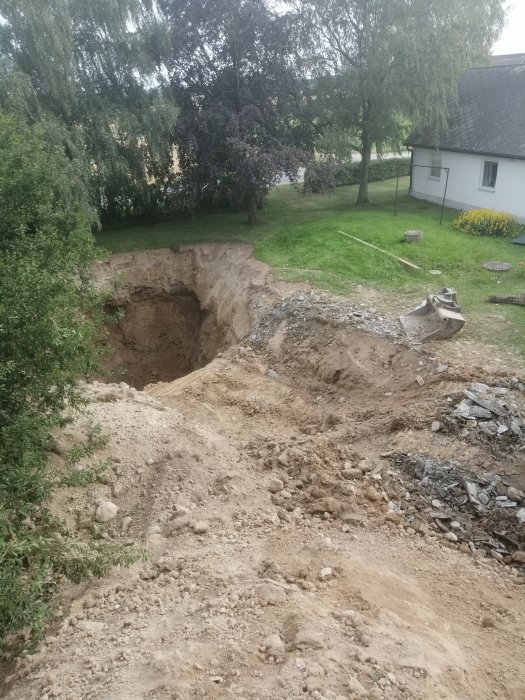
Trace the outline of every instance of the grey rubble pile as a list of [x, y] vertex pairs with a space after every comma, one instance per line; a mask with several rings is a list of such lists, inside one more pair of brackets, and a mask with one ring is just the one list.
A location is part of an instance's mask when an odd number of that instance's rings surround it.
[[525, 413], [522, 402], [516, 400], [511, 389], [523, 392], [523, 385], [515, 378], [508, 381], [509, 386], [503, 386], [489, 387], [488, 385], [475, 382], [470, 385], [470, 389], [466, 389], [461, 400], [455, 404], [453, 409], [445, 409], [442, 420], [444, 425], [449, 429], [458, 428], [460, 437], [465, 438], [472, 434], [481, 439], [488, 440], [499, 440], [501, 444], [511, 446], [515, 449], [523, 449], [525, 445]]
[[323, 324], [332, 323], [335, 327], [349, 324], [371, 333], [390, 338], [394, 341], [404, 339], [404, 335], [397, 320], [380, 314], [374, 309], [367, 309], [364, 304], [353, 304], [344, 299], [335, 299], [327, 295], [321, 295], [311, 291], [292, 294], [284, 299], [281, 303], [274, 307], [261, 318], [249, 337], [249, 341], [255, 345], [265, 342], [272, 337], [283, 320], [288, 321], [288, 332], [291, 339], [300, 340], [315, 334], [315, 321]]
[[408, 454], [397, 454], [389, 458], [397, 468], [388, 472], [385, 483], [392, 500], [389, 505], [391, 510], [402, 513], [409, 522], [411, 518], [423, 517], [452, 541], [466, 544], [473, 553], [480, 549], [486, 550], [495, 558], [508, 563], [525, 563], [525, 524], [525, 494], [509, 485], [505, 478], [495, 474], [476, 475], [456, 464], [446, 464], [428, 456]]

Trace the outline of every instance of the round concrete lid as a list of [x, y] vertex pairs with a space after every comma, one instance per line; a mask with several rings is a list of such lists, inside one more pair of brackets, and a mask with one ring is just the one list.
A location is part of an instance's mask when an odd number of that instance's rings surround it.
[[506, 272], [512, 269], [512, 265], [508, 263], [497, 261], [488, 261], [482, 264], [484, 268], [490, 271]]

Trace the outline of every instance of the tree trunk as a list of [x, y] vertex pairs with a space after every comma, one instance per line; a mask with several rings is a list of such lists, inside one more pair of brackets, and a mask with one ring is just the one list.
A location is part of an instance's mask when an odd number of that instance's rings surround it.
[[517, 296], [513, 295], [505, 296], [501, 296], [495, 295], [489, 297], [489, 302], [494, 303], [503, 304], [507, 304], [520, 305], [525, 306], [525, 295]]
[[255, 225], [259, 223], [257, 212], [257, 196], [255, 191], [249, 195], [247, 199], [248, 221], [248, 225]]
[[359, 204], [369, 203], [368, 190], [368, 180], [371, 157], [371, 149], [369, 145], [367, 149], [363, 148], [362, 153], [362, 157], [360, 169], [360, 175], [359, 188], [357, 200], [358, 205]]
[[370, 112], [369, 105], [367, 105], [364, 110], [364, 124], [361, 136], [361, 145], [362, 143], [361, 153], [362, 157], [360, 169], [360, 175], [359, 188], [357, 200], [358, 205], [359, 204], [369, 203], [368, 192], [368, 180], [371, 157], [372, 143], [371, 143], [369, 123]]

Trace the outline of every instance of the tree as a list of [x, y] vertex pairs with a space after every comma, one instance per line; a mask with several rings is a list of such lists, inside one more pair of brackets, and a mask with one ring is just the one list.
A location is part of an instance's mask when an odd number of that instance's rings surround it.
[[0, 15], [5, 21], [0, 27], [0, 107], [31, 124], [42, 123], [55, 140], [61, 141], [66, 152], [82, 173], [98, 209], [108, 218], [128, 213], [132, 202], [148, 197], [148, 183], [151, 177], [164, 178], [172, 167], [172, 151], [170, 135], [176, 116], [175, 109], [162, 83], [161, 66], [165, 35], [153, 2], [143, 0], [0, 0]]
[[130, 557], [111, 545], [76, 539], [50, 511], [47, 504], [59, 477], [48, 466], [50, 432], [63, 422], [63, 410], [81, 405], [82, 398], [76, 386], [76, 379], [89, 375], [96, 366], [94, 343], [101, 319], [100, 300], [91, 283], [90, 272], [95, 255], [91, 226], [94, 213], [91, 209], [74, 164], [50, 142], [42, 128], [33, 129], [0, 112], [0, 344], [0, 591], [0, 660], [17, 648], [15, 633], [27, 628], [33, 641], [41, 634], [57, 584], [64, 579], [78, 581], [93, 574], [102, 574], [115, 564], [129, 561]]
[[305, 81], [301, 76], [296, 60], [295, 43], [296, 33], [288, 15], [279, 15], [271, 10], [266, 0], [210, 0], [204, 3], [196, 3], [189, 0], [160, 0], [159, 4], [166, 16], [170, 29], [172, 49], [167, 64], [171, 82], [181, 114], [175, 132], [180, 167], [184, 178], [194, 191], [200, 204], [225, 202], [243, 207], [249, 212], [249, 223], [257, 223], [257, 208], [284, 171], [293, 179], [312, 145], [312, 123], [308, 119], [308, 100]]
[[471, 64], [487, 55], [501, 29], [503, 21], [502, 0], [398, 0], [291, 0], [303, 27], [303, 44], [307, 49], [311, 70], [319, 77], [320, 95], [327, 103], [334, 123], [349, 132], [356, 140], [356, 148], [362, 155], [358, 203], [368, 202], [368, 173], [373, 146], [401, 146], [406, 120], [427, 126], [437, 138], [446, 128], [448, 111], [456, 94], [458, 76]]

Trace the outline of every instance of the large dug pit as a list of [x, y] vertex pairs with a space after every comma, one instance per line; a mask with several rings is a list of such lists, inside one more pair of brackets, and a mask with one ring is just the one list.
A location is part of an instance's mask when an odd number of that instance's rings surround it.
[[177, 379], [207, 364], [220, 352], [237, 343], [248, 333], [260, 314], [276, 301], [276, 293], [268, 285], [270, 276], [267, 268], [251, 258], [251, 249], [247, 246], [217, 246], [211, 245], [117, 255], [99, 264], [98, 275], [100, 285], [107, 288], [116, 281], [117, 287], [106, 307], [116, 321], [108, 326], [109, 353], [105, 363], [108, 380], [123, 381], [140, 390], [148, 384]]
[[214, 313], [202, 310], [198, 297], [190, 290], [169, 293], [150, 291], [133, 292], [129, 301], [121, 305], [109, 304], [107, 310], [119, 319], [114, 325], [108, 327], [111, 350], [106, 366], [113, 380], [122, 380], [139, 389], [150, 383], [178, 378], [208, 363], [220, 348], [225, 347], [224, 334], [216, 325]]

